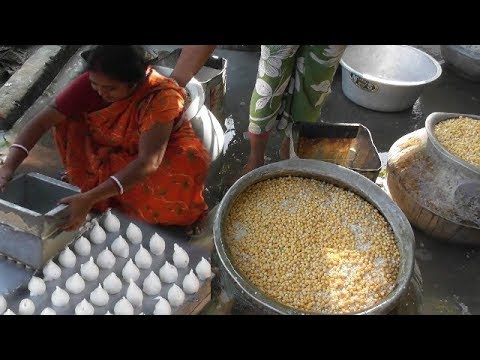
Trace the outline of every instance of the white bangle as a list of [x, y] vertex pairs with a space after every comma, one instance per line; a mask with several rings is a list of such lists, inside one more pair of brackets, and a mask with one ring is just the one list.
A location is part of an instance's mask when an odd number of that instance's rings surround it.
[[119, 188], [120, 195], [122, 195], [124, 192], [123, 186], [122, 185], [118, 179], [114, 176], [110, 176], [111, 179], [116, 183]]
[[12, 147], [17, 148], [22, 150], [26, 153], [27, 157], [29, 155], [29, 151], [25, 146], [18, 144], [13, 144], [9, 147]]

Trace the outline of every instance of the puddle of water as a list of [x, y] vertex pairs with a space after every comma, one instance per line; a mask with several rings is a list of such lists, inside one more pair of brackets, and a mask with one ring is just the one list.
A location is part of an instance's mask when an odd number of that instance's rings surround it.
[[236, 134], [234, 120], [231, 115], [226, 118], [224, 123], [226, 130], [224, 136], [224, 141], [223, 154], [225, 155], [230, 145]]
[[471, 315], [470, 311], [469, 313], [469, 308], [464, 303], [460, 301], [460, 297], [456, 295], [453, 295], [453, 297], [456, 302], [459, 306], [461, 310], [461, 315]]

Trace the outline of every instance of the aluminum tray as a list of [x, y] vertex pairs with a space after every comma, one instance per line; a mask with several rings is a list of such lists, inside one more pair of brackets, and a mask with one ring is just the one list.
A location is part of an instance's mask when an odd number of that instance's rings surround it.
[[[35, 315], [40, 314], [45, 307], [50, 307], [56, 311], [58, 315], [73, 315], [77, 304], [85, 298], [90, 302], [90, 293], [113, 271], [122, 280], [123, 288], [118, 294], [110, 295], [109, 302], [105, 307], [94, 306], [96, 315], [103, 315], [109, 310], [112, 314], [116, 302], [126, 295], [128, 284], [123, 279], [121, 273], [124, 266], [130, 258], [134, 259], [136, 253], [140, 247], [140, 244], [136, 245], [130, 243], [126, 236], [126, 230], [130, 222], [137, 224], [142, 231], [143, 235], [142, 245], [148, 250], [150, 237], [156, 232], [164, 238], [166, 246], [164, 253], [160, 256], [152, 255], [153, 262], [150, 269], [140, 269], [140, 276], [136, 283], [141, 289], [145, 278], [152, 270], [158, 275], [160, 267], [164, 264], [166, 260], [173, 264], [173, 244], [176, 243], [188, 253], [190, 260], [187, 269], [178, 269], [178, 277], [176, 284], [181, 287], [185, 275], [198, 264], [203, 256], [210, 262], [210, 252], [188, 241], [188, 237], [182, 228], [172, 227], [161, 227], [130, 219], [117, 211], [111, 211], [120, 219], [121, 228], [119, 233], [107, 233], [107, 240], [102, 244], [96, 245], [92, 243], [91, 255], [86, 256], [77, 256], [77, 262], [73, 269], [62, 268], [62, 274], [59, 279], [47, 282], [47, 290], [42, 296], [30, 297], [26, 282], [14, 292], [5, 296], [9, 308], [17, 314], [20, 301], [29, 297], [35, 304]], [[71, 294], [69, 303], [64, 307], [54, 307], [51, 302], [51, 295], [57, 285], [66, 290], [65, 283], [68, 278], [77, 271], [80, 275], [80, 265], [88, 261], [90, 256], [96, 261], [98, 255], [106, 246], [110, 247], [112, 243], [120, 234], [126, 239], [130, 249], [129, 258], [125, 259], [120, 257], [116, 257], [116, 263], [112, 270], [100, 269], [99, 277], [93, 281], [85, 281], [86, 286], [83, 292], [77, 295]], [[181, 315], [195, 313], [202, 304], [209, 300], [210, 294], [210, 279], [200, 282], [200, 290], [194, 295], [185, 295], [185, 301], [183, 305], [177, 308], [172, 307], [172, 314]], [[149, 296], [144, 293], [143, 308], [135, 308], [135, 315], [142, 313], [151, 315], [158, 300], [154, 300], [157, 296]], [[173, 284], [162, 283], [162, 288], [159, 295], [167, 299], [167, 292]], [[40, 270], [34, 274], [44, 278]], [[53, 259], [59, 266], [58, 255]], [[68, 246], [74, 251], [73, 242]], [[104, 215], [99, 220], [102, 225]], [[88, 232], [84, 235], [88, 238]], [[14, 262], [10, 264], [17, 266]]]

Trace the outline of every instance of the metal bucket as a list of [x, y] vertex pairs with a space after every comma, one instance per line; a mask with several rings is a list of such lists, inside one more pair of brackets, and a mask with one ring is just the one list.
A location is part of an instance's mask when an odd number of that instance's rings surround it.
[[394, 143], [389, 151], [387, 167], [387, 182], [389, 191], [393, 199], [404, 212], [412, 224], [427, 234], [440, 240], [454, 244], [480, 245], [480, 168], [466, 162], [448, 152], [438, 141], [434, 132], [435, 125], [443, 120], [464, 116], [480, 120], [480, 116], [455, 113], [432, 113], [427, 117], [425, 128], [406, 135], [402, 137]]
[[434, 58], [422, 51], [410, 46], [402, 45], [350, 45], [346, 50], [340, 62], [342, 66], [342, 88], [345, 96], [355, 103], [366, 108], [379, 111], [390, 112], [402, 111], [411, 108], [418, 98], [426, 85], [439, 78], [442, 73], [442, 69], [440, 65]]
[[[456, 214], [463, 219], [463, 223], [480, 230], [480, 167], [475, 166], [450, 153], [438, 140], [434, 131], [435, 126], [442, 121], [453, 118], [461, 117], [468, 117], [480, 121], [480, 116], [467, 114], [453, 113], [445, 113], [437, 112], [429, 115], [425, 122], [425, 127], [427, 134], [426, 152], [433, 158], [438, 158], [438, 176], [432, 191], [432, 196], [435, 196], [433, 192], [437, 189], [444, 192], [445, 202], [450, 202]], [[476, 240], [477, 245], [480, 238]]]
[[[221, 179], [218, 175], [222, 166], [223, 159], [224, 135], [223, 129], [220, 123], [212, 112], [204, 105], [205, 99], [205, 94], [202, 86], [194, 77], [185, 87], [191, 96], [191, 101], [184, 113], [185, 120], [190, 121], [193, 129], [205, 147], [210, 156], [211, 161], [206, 182], [206, 189], [220, 185]], [[169, 76], [174, 69], [161, 66], [154, 66], [154, 69], [164, 76]], [[205, 200], [210, 204], [215, 201], [211, 196], [209, 192], [205, 190]]]
[[[224, 109], [224, 100], [226, 92], [226, 77], [227, 59], [212, 55], [207, 60], [205, 64], [194, 77], [203, 87], [205, 95], [205, 99], [204, 104], [222, 124], [225, 120]], [[182, 49], [176, 49], [167, 55], [159, 58], [155, 63], [155, 65], [165, 66], [174, 69]]]
[[232, 186], [223, 199], [219, 207], [214, 224], [214, 242], [217, 254], [211, 259], [218, 267], [220, 285], [235, 296], [243, 308], [254, 313], [277, 314], [310, 314], [281, 304], [269, 298], [244, 278], [232, 264], [228, 247], [224, 240], [224, 232], [223, 225], [235, 200], [250, 186], [258, 182], [273, 178], [287, 176], [298, 176], [318, 179], [352, 191], [369, 202], [381, 212], [391, 226], [398, 244], [400, 255], [400, 268], [396, 288], [380, 302], [372, 307], [355, 314], [386, 314], [396, 307], [408, 288], [412, 275], [414, 264], [414, 236], [413, 231], [406, 217], [393, 201], [375, 184], [363, 176], [351, 170], [330, 163], [314, 160], [292, 159], [261, 167], [245, 175]]
[[[221, 125], [213, 113], [208, 110], [204, 105], [205, 99], [205, 94], [202, 85], [195, 79], [191, 79], [189, 83], [185, 87], [191, 96], [191, 101], [184, 113], [182, 114], [186, 121], [191, 121], [193, 129], [204, 145], [211, 157], [212, 162], [219, 158], [223, 149], [224, 139], [224, 134]], [[154, 69], [164, 76], [169, 76], [174, 69], [171, 68], [160, 66], [154, 66]]]

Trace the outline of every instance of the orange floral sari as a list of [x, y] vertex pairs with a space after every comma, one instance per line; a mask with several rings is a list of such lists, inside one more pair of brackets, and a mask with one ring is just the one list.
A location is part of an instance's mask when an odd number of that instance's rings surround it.
[[[82, 119], [68, 119], [54, 128], [54, 137], [67, 173], [67, 180], [85, 192], [97, 186], [122, 169], [137, 157], [140, 135], [158, 123], [177, 121], [184, 109], [184, 91], [173, 81], [162, 76], [152, 69], [144, 83], [128, 98], [114, 103], [101, 110], [85, 114]], [[185, 122], [176, 130], [172, 131], [162, 163], [156, 172], [130, 188], [125, 193], [95, 204], [95, 210], [104, 211], [109, 207], [117, 208], [130, 216], [153, 224], [176, 225], [191, 225], [205, 215], [207, 207], [203, 197], [204, 184], [209, 164], [209, 156], [203, 145], [194, 132], [189, 122]]]

